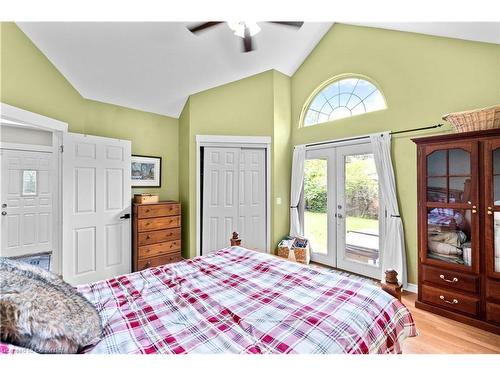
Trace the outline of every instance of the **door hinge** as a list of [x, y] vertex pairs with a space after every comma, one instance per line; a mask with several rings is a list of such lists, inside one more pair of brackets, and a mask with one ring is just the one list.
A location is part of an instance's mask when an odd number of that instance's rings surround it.
[[60, 145], [60, 152], [63, 153], [64, 151], [64, 145]]

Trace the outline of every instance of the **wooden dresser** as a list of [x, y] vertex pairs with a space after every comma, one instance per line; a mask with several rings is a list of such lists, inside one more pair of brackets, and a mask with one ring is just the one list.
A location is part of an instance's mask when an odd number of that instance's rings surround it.
[[500, 334], [500, 129], [442, 135], [413, 139], [417, 145], [418, 167], [418, 232], [419, 248], [418, 271], [418, 299], [415, 303], [417, 307]]
[[143, 270], [147, 268], [175, 262], [182, 260], [181, 253], [181, 208], [180, 203], [172, 201], [164, 201], [164, 202], [144, 204], [133, 203], [133, 240], [132, 267], [134, 272]]

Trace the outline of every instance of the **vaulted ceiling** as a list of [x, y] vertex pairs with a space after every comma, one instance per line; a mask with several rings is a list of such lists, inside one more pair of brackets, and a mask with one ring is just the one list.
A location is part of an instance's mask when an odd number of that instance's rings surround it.
[[[196, 36], [185, 28], [193, 23], [176, 22], [35, 22], [17, 24], [23, 31], [79, 92], [85, 98], [171, 116], [178, 117], [189, 95], [271, 69], [275, 69], [291, 76], [314, 48], [333, 23], [329, 22], [307, 22], [299, 29], [267, 23], [258, 23], [262, 30], [254, 38], [256, 50], [249, 53], [241, 53], [241, 39], [235, 36], [225, 23]], [[495, 43], [500, 43], [500, 24], [473, 23], [372, 23], [363, 25]]]

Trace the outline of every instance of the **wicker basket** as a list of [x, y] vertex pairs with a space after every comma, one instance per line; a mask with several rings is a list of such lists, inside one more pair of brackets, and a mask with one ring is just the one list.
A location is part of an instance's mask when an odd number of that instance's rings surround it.
[[306, 239], [306, 247], [297, 247], [292, 244], [292, 245], [286, 241], [281, 241], [277, 249], [277, 255], [280, 257], [285, 258], [289, 260], [305, 264], [309, 264], [310, 260], [310, 250], [309, 243]]
[[443, 120], [450, 122], [456, 132], [466, 132], [491, 129], [496, 128], [500, 128], [500, 105], [496, 105], [496, 106], [485, 108], [460, 112], [451, 113], [443, 116]]

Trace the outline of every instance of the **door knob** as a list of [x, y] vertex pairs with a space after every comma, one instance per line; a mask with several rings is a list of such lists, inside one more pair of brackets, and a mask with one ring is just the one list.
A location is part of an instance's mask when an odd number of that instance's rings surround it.
[[4, 202], [2, 205], [2, 208], [6, 208], [7, 206], [6, 202], [5, 204]]
[[1, 212], [2, 216], [8, 215], [7, 214], [7, 212], [5, 211], [3, 211]]
[[343, 215], [342, 214], [338, 214], [337, 217], [341, 219], [343, 218]]

